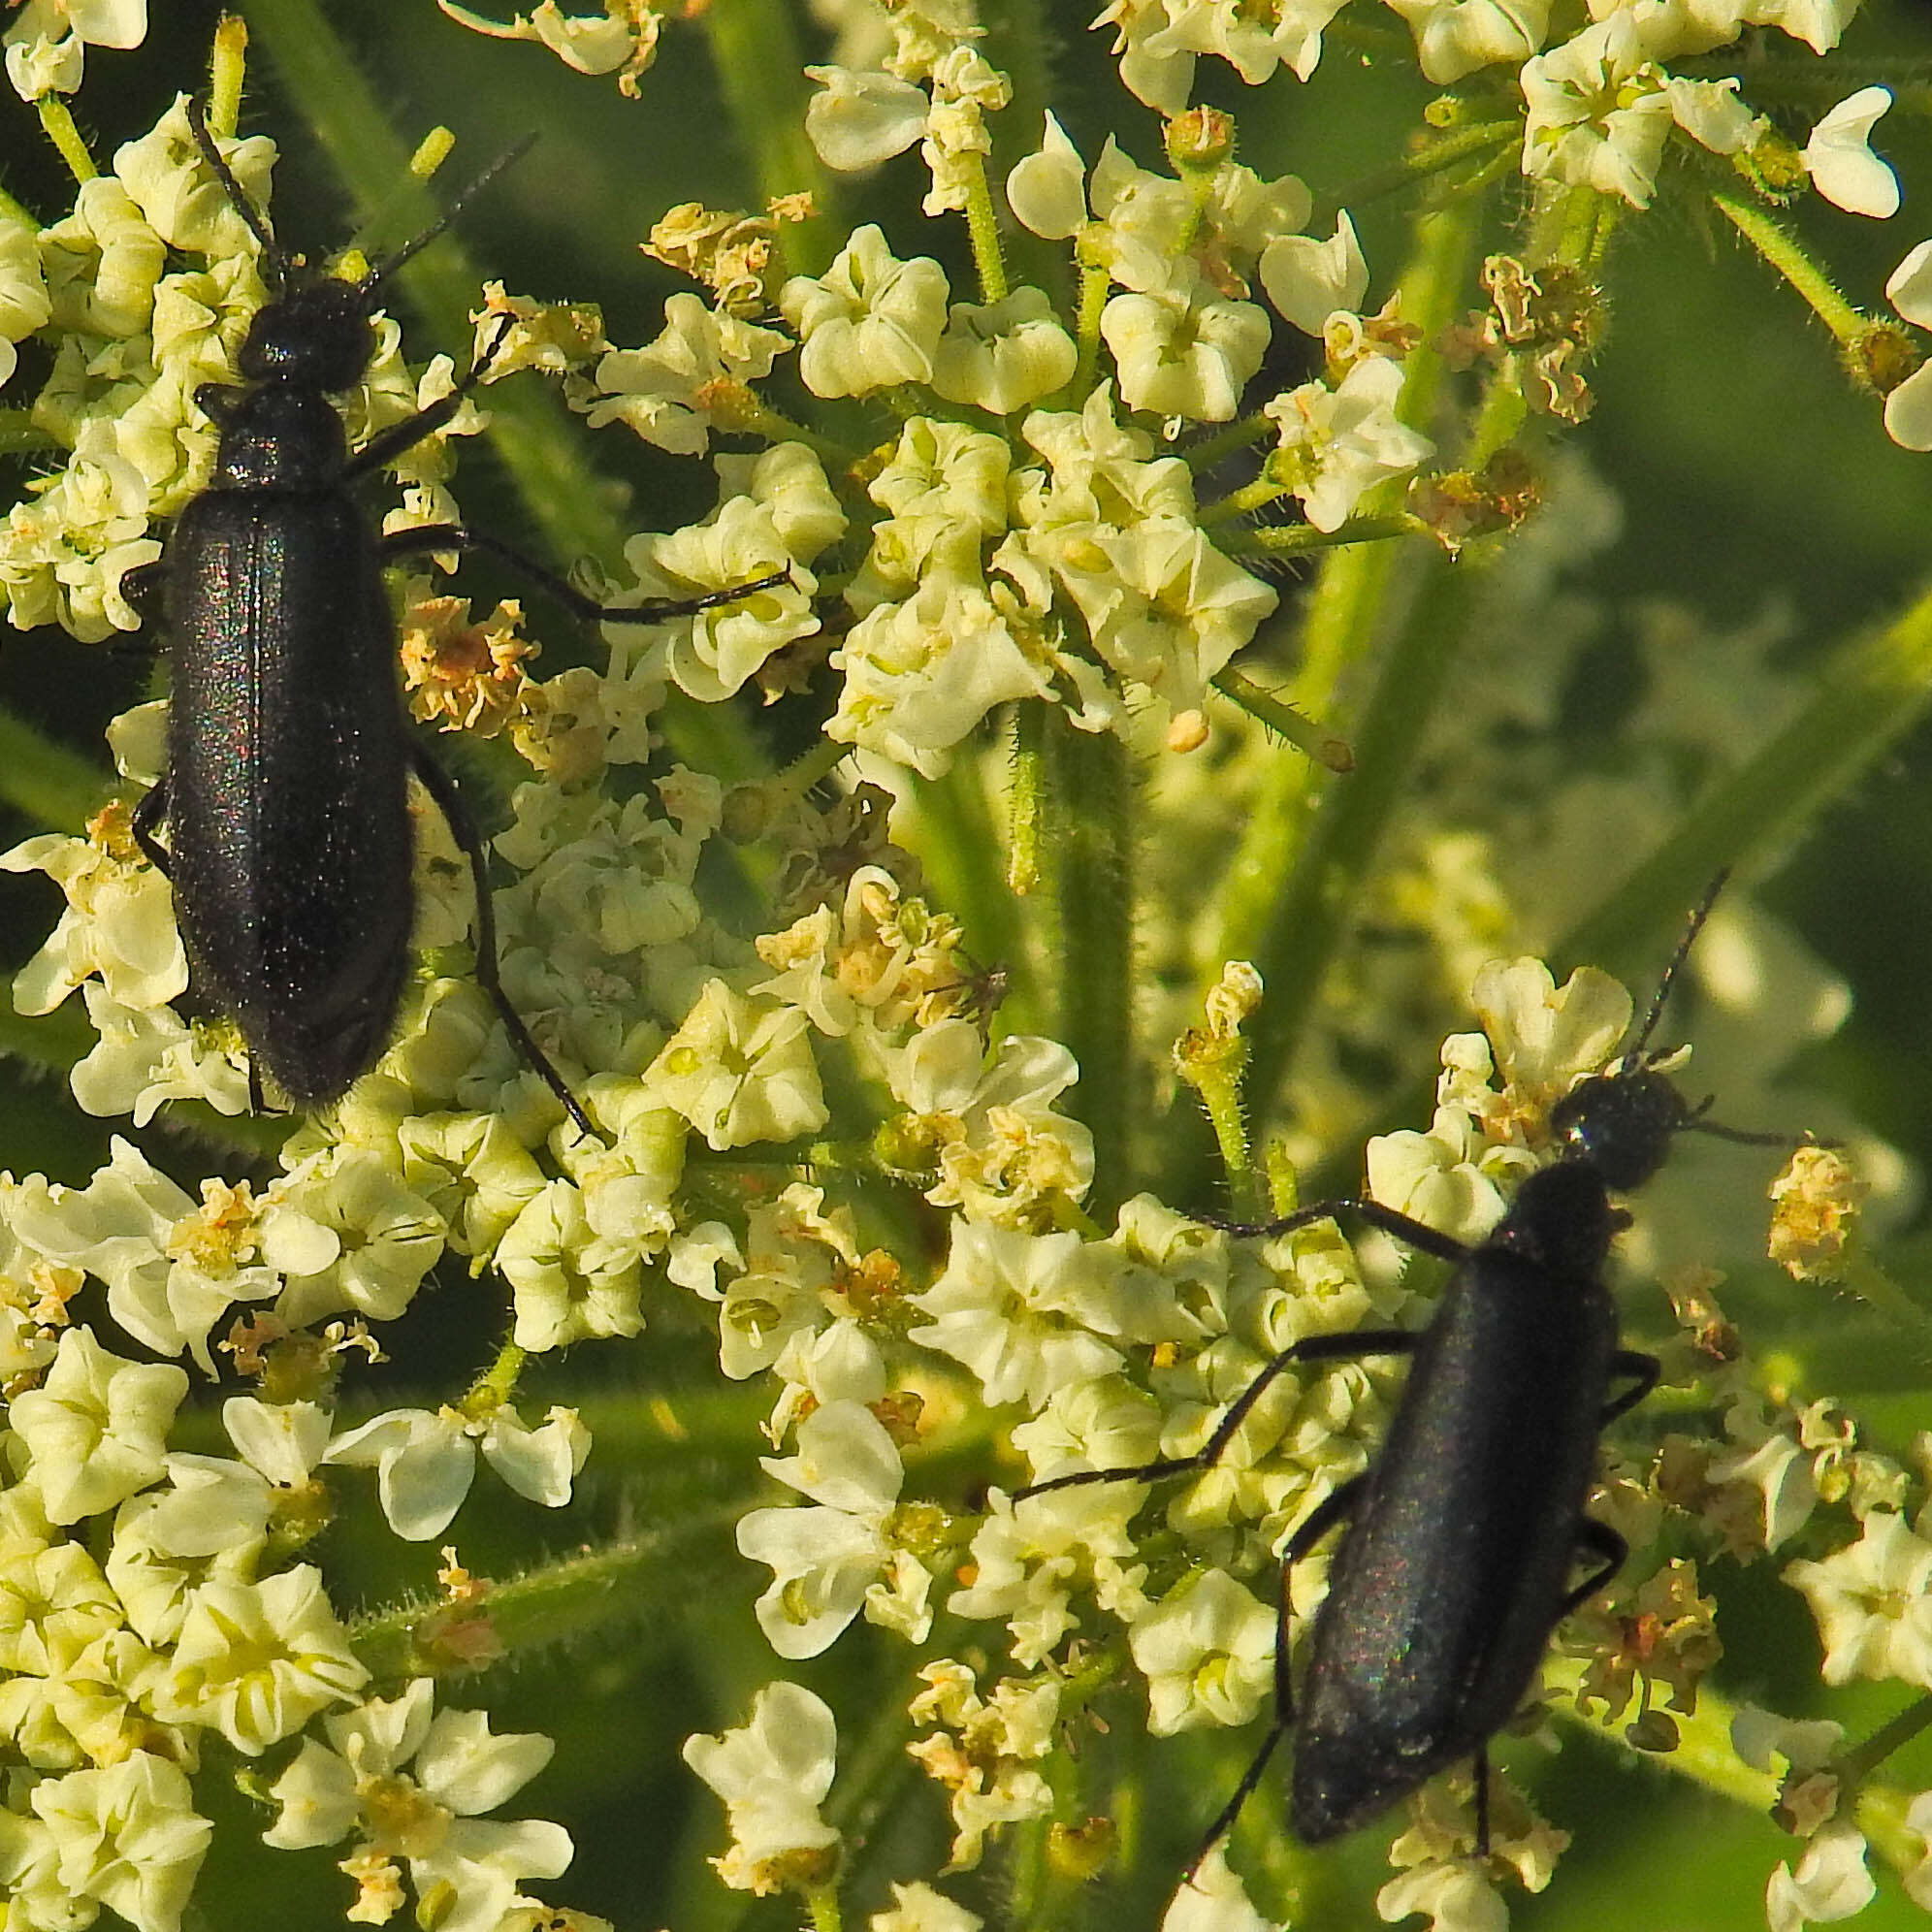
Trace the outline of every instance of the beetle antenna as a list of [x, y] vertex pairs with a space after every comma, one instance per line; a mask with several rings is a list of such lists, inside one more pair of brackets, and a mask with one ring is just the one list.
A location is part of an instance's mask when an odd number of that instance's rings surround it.
[[187, 96], [186, 113], [198, 149], [222, 187], [228, 199], [260, 246], [278, 292], [287, 280], [288, 258], [277, 242], [264, 215], [244, 190], [216, 145], [208, 124], [206, 102], [198, 95]]
[[1843, 1143], [1837, 1141], [1821, 1139], [1809, 1135], [1793, 1136], [1770, 1132], [1742, 1130], [1698, 1118], [1693, 1118], [1681, 1123], [1681, 1130], [1697, 1132], [1736, 1143], [1794, 1149], [1810, 1145], [1829, 1149], [1838, 1149]]
[[1695, 1131], [1735, 1143], [1771, 1146], [1793, 1149], [1808, 1145], [1836, 1149], [1844, 1143], [1834, 1141], [1820, 1140], [1809, 1134], [1793, 1136], [1774, 1132], [1744, 1130], [1710, 1121], [1706, 1116], [1716, 1097], [1708, 1095], [1693, 1108], [1686, 1108], [1672, 1131]]
[[1676, 979], [1729, 876], [1730, 868], [1726, 865], [1714, 876], [1689, 918], [1685, 932], [1660, 977], [1640, 1028], [1630, 1046], [1620, 1055], [1619, 1068], [1623, 1071], [1632, 1071], [1642, 1061], [1646, 1047], [1659, 1021]]
[[524, 155], [537, 140], [535, 130], [516, 140], [462, 189], [437, 218], [428, 228], [397, 249], [393, 254], [370, 269], [357, 286], [368, 295], [438, 237], [446, 229], [470, 200]]

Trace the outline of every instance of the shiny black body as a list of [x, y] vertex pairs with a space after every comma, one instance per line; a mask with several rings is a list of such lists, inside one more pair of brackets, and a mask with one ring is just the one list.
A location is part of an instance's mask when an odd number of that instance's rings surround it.
[[[1336, 1215], [1356, 1218], [1454, 1267], [1428, 1328], [1311, 1336], [1275, 1356], [1228, 1410], [1200, 1451], [1127, 1469], [1075, 1472], [1031, 1485], [1018, 1497], [1086, 1483], [1154, 1479], [1211, 1467], [1269, 1386], [1292, 1365], [1402, 1353], [1413, 1361], [1386, 1442], [1368, 1471], [1333, 1492], [1296, 1530], [1284, 1551], [1273, 1721], [1260, 1752], [1210, 1829], [1201, 1855], [1230, 1827], [1283, 1735], [1295, 1733], [1289, 1819], [1304, 1841], [1324, 1842], [1366, 1822], [1452, 1764], [1476, 1761], [1475, 1842], [1488, 1850], [1487, 1742], [1516, 1712], [1559, 1621], [1610, 1579], [1627, 1553], [1621, 1536], [1586, 1514], [1601, 1430], [1656, 1385], [1658, 1361], [1619, 1346], [1616, 1307], [1603, 1279], [1613, 1238], [1628, 1221], [1610, 1195], [1641, 1187], [1660, 1167], [1677, 1133], [1693, 1130], [1764, 1145], [1789, 1143], [1707, 1124], [1645, 1051], [1673, 980], [1723, 881], [1720, 877], [1696, 911], [1633, 1042], [1610, 1070], [1580, 1081], [1550, 1110], [1553, 1162], [1524, 1180], [1499, 1224], [1472, 1248], [1369, 1200], [1323, 1202], [1263, 1226], [1219, 1223], [1240, 1235], [1278, 1235]], [[1343, 1522], [1298, 1692], [1290, 1680], [1288, 1636], [1293, 1566]]]
[[[257, 239], [274, 298], [254, 316], [238, 357], [239, 383], [206, 386], [196, 399], [220, 430], [212, 480], [177, 518], [158, 568], [173, 671], [168, 773], [137, 811], [135, 836], [171, 880], [195, 991], [235, 1019], [255, 1058], [298, 1105], [333, 1103], [378, 1058], [394, 1031], [414, 918], [413, 850], [405, 783], [412, 770], [441, 810], [468, 858], [476, 896], [476, 974], [519, 1049], [586, 1134], [592, 1124], [499, 986], [485, 849], [449, 778], [413, 739], [402, 707], [384, 565], [404, 555], [485, 549], [518, 566], [580, 619], [649, 624], [724, 603], [787, 580], [787, 572], [690, 600], [605, 608], [499, 540], [455, 525], [423, 526], [384, 538], [356, 497], [356, 485], [447, 423], [489, 368], [509, 319], [452, 393], [351, 450], [332, 398], [359, 381], [375, 351], [371, 323], [385, 279], [438, 233], [450, 215], [355, 282], [307, 275], [280, 248], [215, 147], [199, 100], [187, 112], [204, 158]], [[514, 159], [520, 147], [500, 158], [467, 192]]]
[[1347, 1524], [1314, 1625], [1297, 1715], [1289, 1817], [1302, 1839], [1320, 1843], [1364, 1822], [1444, 1768], [1470, 1757], [1514, 1713], [1532, 1678], [1554, 1626], [1575, 1596], [1570, 1580], [1581, 1548], [1606, 1548], [1583, 1514], [1616, 1368], [1642, 1376], [1652, 1365], [1618, 1350], [1616, 1311], [1601, 1277], [1617, 1217], [1599, 1178], [1587, 1167], [1565, 1162], [1530, 1175], [1500, 1225], [1454, 1272], [1429, 1327], [1416, 1341], [1404, 1395], [1376, 1463], [1346, 1494]]
[[398, 688], [395, 633], [375, 531], [349, 489], [348, 453], [338, 414], [298, 372], [241, 391], [224, 417], [217, 479], [183, 510], [166, 550], [164, 595], [173, 674], [166, 805], [177, 913], [198, 993], [233, 1016], [261, 1064], [294, 1102], [311, 1107], [336, 1100], [379, 1055], [390, 1038], [407, 966], [414, 904], [406, 778], [412, 749]]

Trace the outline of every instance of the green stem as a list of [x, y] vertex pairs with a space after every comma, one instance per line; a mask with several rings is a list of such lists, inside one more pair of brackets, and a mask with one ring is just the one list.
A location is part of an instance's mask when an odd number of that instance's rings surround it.
[[1888, 1722], [1862, 1743], [1841, 1755], [1836, 1761], [1838, 1769], [1848, 1780], [1862, 1783], [1876, 1767], [1932, 1725], [1932, 1697], [1921, 1697]]
[[527, 1351], [513, 1341], [505, 1340], [489, 1368], [477, 1378], [466, 1400], [466, 1407], [485, 1398], [485, 1411], [512, 1399], [528, 1357]]
[[111, 773], [0, 707], [0, 799], [13, 807], [35, 827], [79, 835], [112, 791], [114, 782]]
[[1787, 280], [1844, 345], [1856, 340], [1870, 326], [1866, 318], [1850, 303], [1793, 234], [1754, 204], [1732, 193], [1718, 191], [1712, 194], [1713, 205], [1727, 218], [1763, 260]]
[[1265, 471], [1255, 480], [1231, 492], [1217, 501], [1204, 506], [1198, 513], [1198, 523], [1208, 528], [1249, 516], [1289, 495], [1288, 486], [1273, 480]]
[[842, 214], [843, 194], [836, 178], [822, 166], [805, 132], [805, 108], [814, 90], [802, 74], [808, 57], [798, 38], [799, 12], [785, 0], [720, 0], [698, 16], [711, 44], [714, 67], [732, 122], [738, 150], [751, 156], [759, 203], [809, 189], [816, 213], [802, 224], [785, 224], [784, 249], [787, 267], [796, 274], [821, 274], [837, 252], [850, 226]]
[[[654, 1603], [666, 1614], [689, 1593], [694, 1549], [703, 1543], [725, 1538], [745, 1509], [744, 1498], [682, 1517], [672, 1530], [612, 1544], [591, 1554], [544, 1564], [492, 1588], [487, 1600], [492, 1628], [509, 1655], [524, 1655], [559, 1642], [577, 1641], [618, 1626], [641, 1626], [651, 1620]], [[350, 1623], [351, 1643], [358, 1657], [377, 1677], [388, 1681], [452, 1664], [422, 1653], [416, 1634], [426, 1613], [419, 1602], [360, 1617]]]
[[1322, 226], [1342, 209], [1352, 209], [1402, 189], [1468, 159], [1518, 144], [1523, 136], [1523, 122], [1518, 118], [1480, 123], [1443, 136], [1415, 153], [1361, 177], [1321, 201]]
[[774, 809], [800, 799], [853, 755], [853, 746], [822, 737], [811, 750], [803, 754], [767, 783], [766, 790]]
[[0, 410], [0, 454], [27, 454], [57, 449], [61, 446], [57, 440], [35, 425], [29, 411], [22, 409]]
[[1245, 533], [1245, 540], [1238, 545], [1221, 545], [1228, 555], [1239, 556], [1249, 550], [1272, 557], [1295, 556], [1405, 535], [1433, 535], [1428, 524], [1410, 513], [1400, 511], [1378, 514], [1368, 514], [1348, 518], [1334, 531], [1321, 531], [1308, 525], [1261, 528]]
[[227, 15], [218, 21], [210, 53], [208, 116], [210, 132], [223, 139], [235, 138], [245, 73], [245, 53], [248, 38], [247, 24], [239, 16]]
[[1058, 708], [1027, 707], [1045, 711], [1048, 724], [1046, 751], [1051, 816], [1051, 855], [1062, 952], [1055, 979], [1063, 1005], [1055, 1034], [1072, 1050], [1081, 1070], [1073, 1104], [1094, 1135], [1095, 1185], [1090, 1209], [1100, 1213], [1131, 1193], [1129, 1160], [1139, 1098], [1134, 1042], [1132, 873], [1134, 796], [1129, 754], [1117, 736], [1077, 731]]
[[1358, 764], [1347, 785], [1324, 788], [1322, 805], [1256, 960], [1268, 991], [1255, 1029], [1249, 1090], [1258, 1113], [1273, 1101], [1301, 1035], [1312, 1014], [1322, 980], [1349, 926], [1355, 897], [1366, 880], [1394, 808], [1411, 784], [1417, 756], [1468, 628], [1484, 575], [1484, 564], [1470, 558], [1456, 565], [1432, 557], [1418, 572], [1410, 617], [1382, 666], [1368, 706], [1353, 738]]
[[1241, 1100], [1241, 1074], [1246, 1054], [1239, 1048], [1217, 1052], [1210, 1047], [1189, 1054], [1184, 1041], [1176, 1050], [1176, 1062], [1183, 1079], [1195, 1088], [1213, 1133], [1235, 1212], [1246, 1218], [1257, 1210], [1256, 1179]]
[[734, 432], [759, 437], [770, 443], [800, 442], [810, 449], [835, 474], [848, 469], [858, 462], [862, 453], [786, 413], [748, 390], [731, 404], [728, 427]]
[[[1258, 797], [1224, 886], [1217, 933], [1201, 988], [1203, 998], [1225, 958], [1249, 958], [1261, 969], [1268, 994], [1251, 1029], [1250, 1104], [1268, 1106], [1339, 935], [1359, 877], [1347, 869], [1367, 862], [1408, 775], [1407, 759], [1419, 740], [1451, 660], [1472, 581], [1468, 563], [1452, 571], [1436, 551], [1393, 543], [1352, 543], [1327, 553], [1303, 615], [1303, 664], [1293, 692], [1297, 709], [1345, 729], [1359, 765], [1346, 787], [1331, 787], [1285, 759], [1266, 795]], [[1460, 204], [1417, 217], [1412, 257], [1401, 283], [1401, 312], [1429, 343], [1438, 336], [1464, 300], [1481, 211]], [[1381, 642], [1398, 591], [1415, 586], [1407, 631], [1394, 642], [1361, 728], [1345, 727], [1335, 701], [1339, 680]], [[1421, 347], [1410, 356], [1400, 413], [1409, 423], [1430, 422], [1444, 374], [1439, 355]]]
[[1864, 1252], [1853, 1252], [1847, 1260], [1841, 1272], [1833, 1277], [1831, 1285], [1850, 1291], [1902, 1333], [1915, 1336], [1919, 1351], [1932, 1356], [1932, 1314]]
[[1719, 869], [1787, 849], [1830, 800], [1840, 796], [1912, 727], [1932, 698], [1932, 591], [1928, 591], [1887, 627], [1848, 640], [1820, 669], [1818, 694], [1797, 719], [1704, 797], [1679, 831], [1649, 856], [1601, 906], [1565, 935], [1552, 953], [1552, 963], [1591, 961], [1613, 971], [1633, 971], [1659, 933], [1672, 929]]
[[1010, 800], [1012, 821], [1007, 874], [1010, 890], [1022, 899], [1038, 889], [1045, 871], [1044, 835], [1046, 789], [1045, 750], [1048, 722], [1054, 711], [1044, 704], [1024, 703], [1014, 706], [1014, 735]]
[[82, 184], [98, 177], [99, 170], [64, 101], [57, 95], [42, 96], [37, 105], [43, 130], [72, 173], [77, 182]]
[[1231, 666], [1218, 673], [1211, 681], [1215, 689], [1330, 771], [1341, 774], [1354, 769], [1354, 753], [1345, 741], [1329, 733], [1323, 725], [1303, 716], [1294, 707]]
[[1100, 321], [1111, 289], [1111, 278], [1104, 268], [1085, 267], [1081, 273], [1078, 328], [1078, 356], [1076, 371], [1065, 394], [1074, 409], [1079, 407], [1094, 386], [1101, 345]]
[[[1688, 1715], [1671, 1712], [1680, 1738], [1676, 1749], [1666, 1754], [1631, 1753], [1752, 1810], [1767, 1814], [1778, 1799], [1780, 1781], [1773, 1773], [1756, 1770], [1740, 1759], [1731, 1742], [1731, 1726], [1738, 1708], [1706, 1681], [1698, 1686], [1696, 1711]], [[1626, 1710], [1610, 1718], [1599, 1704], [1586, 1714], [1575, 1705], [1574, 1693], [1584, 1680], [1587, 1664], [1582, 1658], [1553, 1656], [1544, 1662], [1543, 1677], [1547, 1689], [1560, 1694], [1551, 1698], [1552, 1713], [1567, 1723], [1595, 1731], [1628, 1753], [1632, 1751], [1623, 1734], [1629, 1715]]]
[[[1755, 49], [1743, 69], [1748, 95], [1755, 108], [1797, 107], [1824, 111], [1865, 85], [1887, 85], [1902, 115], [1917, 119], [1932, 113], [1932, 85], [1904, 79], [1897, 59], [1842, 59], [1836, 55], [1820, 59], [1809, 53], [1794, 60]], [[1741, 73], [1735, 46], [1708, 55], [1671, 59], [1671, 72], [1684, 78], [1725, 79]]]
[[1258, 412], [1241, 418], [1191, 442], [1178, 454], [1196, 476], [1211, 470], [1236, 453], [1275, 437], [1278, 432], [1276, 423], [1264, 413]]
[[[1705, 1682], [1699, 1685], [1694, 1714], [1670, 1713], [1680, 1738], [1672, 1752], [1631, 1754], [1749, 1810], [1769, 1815], [1779, 1800], [1782, 1781], [1775, 1773], [1755, 1769], [1739, 1757], [1731, 1740], [1731, 1727], [1739, 1707]], [[1874, 1787], [1861, 1782], [1870, 1768], [1932, 1725], [1932, 1699], [1921, 1699], [1837, 1761], [1839, 1772], [1857, 1787], [1856, 1820], [1890, 1866], [1901, 1872], [1916, 1864], [1923, 1855], [1923, 1839], [1903, 1824], [1909, 1793], [1890, 1787]], [[1552, 1710], [1561, 1721], [1595, 1731], [1628, 1753], [1623, 1733], [1628, 1712], [1608, 1718], [1599, 1707], [1585, 1715], [1568, 1694], [1552, 1700]], [[1544, 1665], [1543, 1677], [1550, 1690], [1573, 1693], [1584, 1678], [1585, 1663], [1580, 1659], [1555, 1657]]]
[[1001, 243], [998, 221], [982, 157], [971, 156], [970, 178], [965, 211], [981, 293], [981, 301], [988, 306], [1004, 301], [1009, 292], [1009, 280]]
[[[1002, 840], [977, 762], [959, 759], [941, 780], [919, 787], [915, 798], [916, 829], [910, 839], [931, 882], [935, 898], [961, 920], [969, 950], [984, 964], [1018, 962], [1029, 953], [1024, 903], [1009, 888], [1002, 860]], [[1038, 1011], [1029, 982], [1013, 985], [1005, 1011], [1015, 1032], [1038, 1031], [1047, 1023], [1047, 1014]]]

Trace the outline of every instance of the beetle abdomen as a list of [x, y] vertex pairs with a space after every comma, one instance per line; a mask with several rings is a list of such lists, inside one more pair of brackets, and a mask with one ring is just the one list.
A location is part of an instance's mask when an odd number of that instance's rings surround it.
[[169, 764], [170, 847], [177, 914], [195, 981], [211, 1002], [234, 1014], [274, 1079], [299, 1103], [335, 1100], [378, 1055], [390, 1033], [405, 969], [413, 912], [405, 789], [406, 740], [395, 691], [394, 628], [367, 523], [346, 493], [211, 492], [188, 504], [172, 537], [170, 627], [177, 641]]

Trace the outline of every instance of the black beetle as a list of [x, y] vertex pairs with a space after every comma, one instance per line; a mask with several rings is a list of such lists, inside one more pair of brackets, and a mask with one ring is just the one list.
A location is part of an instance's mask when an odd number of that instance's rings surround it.
[[[1453, 1763], [1474, 1759], [1477, 1850], [1488, 1852], [1488, 1741], [1518, 1709], [1557, 1624], [1609, 1580], [1628, 1553], [1621, 1535], [1585, 1514], [1601, 1429], [1656, 1386], [1658, 1361], [1619, 1345], [1616, 1307], [1603, 1279], [1612, 1240], [1630, 1220], [1608, 1197], [1642, 1186], [1662, 1165], [1674, 1134], [1692, 1129], [1761, 1145], [1791, 1143], [1713, 1125], [1683, 1098], [1647, 1047], [1673, 981], [1723, 881], [1721, 874], [1696, 910], [1633, 1041], [1608, 1072], [1579, 1081], [1550, 1111], [1556, 1161], [1526, 1177], [1500, 1222], [1473, 1247], [1368, 1199], [1330, 1200], [1262, 1225], [1213, 1223], [1242, 1236], [1276, 1236], [1344, 1212], [1455, 1268], [1427, 1328], [1309, 1336], [1269, 1361], [1196, 1453], [1133, 1467], [1056, 1476], [1015, 1492], [1015, 1501], [1064, 1487], [1198, 1472], [1216, 1463], [1265, 1391], [1292, 1364], [1407, 1353], [1412, 1365], [1386, 1441], [1369, 1469], [1332, 1492], [1296, 1530], [1284, 1549], [1272, 1720], [1261, 1749], [1210, 1828], [1195, 1865], [1229, 1828], [1284, 1734], [1295, 1732], [1289, 1818], [1301, 1840], [1320, 1844], [1364, 1823]], [[1298, 1697], [1288, 1663], [1289, 1579], [1294, 1565], [1344, 1519]], [[1578, 1556], [1595, 1560], [1588, 1577], [1571, 1582]]]
[[[196, 400], [220, 429], [213, 477], [175, 523], [157, 570], [173, 672], [167, 773], [138, 808], [133, 828], [144, 853], [170, 877], [196, 991], [236, 1020], [252, 1054], [295, 1103], [321, 1107], [340, 1097], [388, 1045], [406, 974], [414, 906], [406, 774], [415, 771], [468, 857], [476, 897], [476, 975], [520, 1050], [586, 1134], [592, 1124], [505, 995], [499, 977], [485, 851], [450, 779], [412, 737], [398, 692], [397, 633], [381, 572], [402, 555], [483, 549], [517, 564], [581, 619], [652, 623], [716, 606], [786, 581], [786, 572], [698, 598], [608, 609], [496, 539], [448, 524], [379, 536], [353, 486], [446, 424], [486, 372], [504, 336], [500, 328], [451, 393], [352, 450], [331, 398], [353, 387], [374, 355], [371, 320], [386, 279], [445, 227], [462, 202], [522, 151], [506, 153], [435, 225], [354, 281], [301, 274], [214, 145], [200, 99], [189, 99], [188, 118], [202, 154], [259, 243], [273, 299], [253, 317], [238, 356], [239, 385], [207, 385]], [[152, 836], [165, 816], [168, 847]]]

